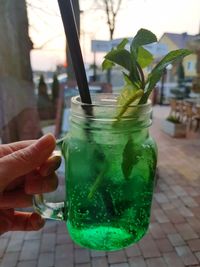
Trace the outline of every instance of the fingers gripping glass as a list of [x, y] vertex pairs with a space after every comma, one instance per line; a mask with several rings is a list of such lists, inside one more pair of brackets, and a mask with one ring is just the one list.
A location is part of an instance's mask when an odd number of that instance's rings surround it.
[[[58, 188], [59, 186], [59, 188], [56, 193], [40, 194], [35, 195], [33, 199], [33, 205], [36, 211], [38, 211], [45, 218], [57, 220], [65, 220], [67, 216], [67, 208], [63, 200], [65, 199], [65, 188], [63, 188], [63, 181], [59, 181], [64, 179], [63, 178], [63, 177], [58, 176], [59, 182]], [[62, 144], [64, 147], [65, 142], [64, 141], [64, 139], [60, 139], [56, 142], [58, 150], [55, 152], [61, 156], [62, 156]], [[54, 202], [57, 200], [59, 202]], [[65, 140], [67, 140], [66, 136]]]

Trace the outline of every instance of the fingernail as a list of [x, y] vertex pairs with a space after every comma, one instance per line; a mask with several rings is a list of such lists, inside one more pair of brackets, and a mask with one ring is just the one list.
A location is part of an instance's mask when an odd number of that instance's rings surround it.
[[60, 167], [61, 161], [61, 157], [59, 156], [53, 156], [52, 161], [52, 165], [48, 166], [50, 167], [45, 166], [41, 167], [41, 170], [40, 168], [39, 173], [43, 176], [47, 176], [51, 174]]
[[55, 138], [52, 134], [49, 134], [45, 135], [38, 140], [35, 145], [39, 148], [37, 149], [44, 152], [43, 153], [46, 151], [53, 150], [55, 148], [56, 142]]
[[33, 230], [38, 230], [44, 226], [45, 222], [45, 220], [41, 217], [42, 216], [36, 213], [33, 213], [31, 216], [30, 221], [31, 219], [31, 223], [33, 227]]

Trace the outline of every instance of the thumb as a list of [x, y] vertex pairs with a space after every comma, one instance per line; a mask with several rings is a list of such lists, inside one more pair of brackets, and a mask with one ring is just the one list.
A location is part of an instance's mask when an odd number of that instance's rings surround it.
[[55, 147], [55, 143], [56, 143], [54, 136], [50, 134], [47, 134], [29, 146], [14, 152], [4, 157], [0, 158], [0, 191], [3, 189], [11, 182], [16, 178], [20, 176], [24, 175], [32, 171], [41, 165], [46, 161], [53, 151]]

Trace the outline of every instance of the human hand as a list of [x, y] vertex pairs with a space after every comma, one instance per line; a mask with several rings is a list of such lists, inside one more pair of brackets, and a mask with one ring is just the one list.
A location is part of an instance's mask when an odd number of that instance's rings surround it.
[[58, 182], [55, 171], [59, 166], [61, 162], [61, 158], [52, 154], [56, 144], [55, 138], [50, 133], [37, 140], [31, 140], [2, 145], [0, 145], [0, 234], [10, 231], [24, 231], [39, 230], [44, 224], [44, 219], [39, 214], [15, 211], [15, 208], [23, 208], [32, 206], [32, 198], [34, 194], [39, 194], [53, 191], [57, 188]]

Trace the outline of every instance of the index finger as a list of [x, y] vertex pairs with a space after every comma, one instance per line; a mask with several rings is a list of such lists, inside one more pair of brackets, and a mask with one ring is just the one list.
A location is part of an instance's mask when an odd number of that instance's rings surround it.
[[43, 164], [48, 158], [52, 153], [55, 147], [55, 143], [56, 143], [54, 136], [50, 134], [44, 136], [35, 142], [31, 145], [27, 147], [14, 152], [2, 158], [0, 158], [0, 192], [5, 189], [7, 185], [13, 181], [16, 178], [23, 175], [27, 174]]
[[20, 149], [22, 149], [28, 146], [29, 146], [37, 141], [38, 140], [25, 140], [27, 141], [12, 142], [14, 143], [6, 144], [2, 144], [0, 147], [0, 158], [12, 153]]

